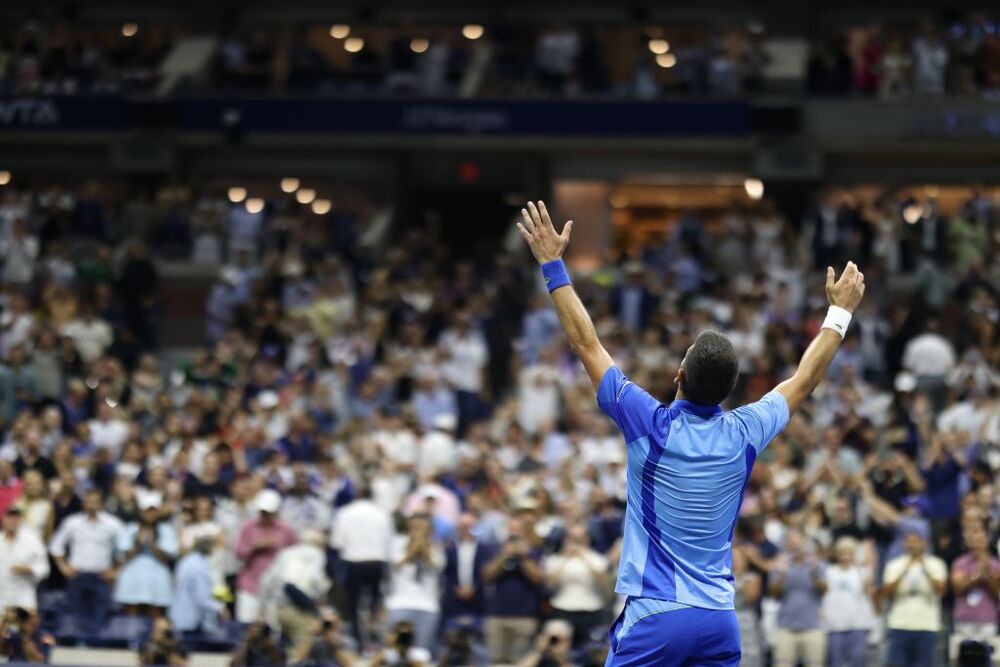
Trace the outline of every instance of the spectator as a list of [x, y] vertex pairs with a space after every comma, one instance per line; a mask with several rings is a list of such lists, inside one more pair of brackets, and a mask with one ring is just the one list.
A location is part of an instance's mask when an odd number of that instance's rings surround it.
[[808, 667], [822, 667], [826, 658], [826, 637], [821, 629], [820, 612], [822, 597], [828, 588], [823, 569], [814, 554], [808, 553], [804, 536], [798, 530], [789, 530], [785, 535], [785, 553], [779, 560], [769, 579], [769, 594], [780, 602], [777, 620], [777, 630], [774, 637], [774, 659], [776, 667], [794, 667], [800, 659]]
[[544, 575], [540, 564], [541, 553], [523, 520], [519, 518], [511, 518], [507, 527], [508, 537], [500, 551], [483, 569], [483, 576], [487, 583], [487, 600], [486, 639], [490, 652], [496, 662], [516, 662], [528, 649], [537, 630]]
[[273, 636], [266, 622], [257, 620], [247, 631], [244, 640], [235, 652], [230, 663], [230, 667], [282, 667], [285, 663], [285, 657], [283, 652]]
[[80, 309], [79, 315], [64, 326], [61, 330], [61, 335], [73, 341], [84, 363], [91, 363], [101, 357], [113, 341], [113, 333], [110, 325], [105, 321], [98, 318], [92, 304], [84, 303]]
[[442, 413], [434, 418], [430, 431], [423, 436], [419, 445], [418, 469], [421, 476], [425, 478], [432, 478], [440, 474], [448, 473], [454, 470], [456, 464], [457, 450], [454, 435], [457, 425], [457, 420], [454, 414]]
[[742, 660], [748, 664], [763, 664], [764, 657], [762, 636], [758, 608], [763, 592], [762, 580], [759, 574], [749, 569], [749, 562], [745, 554], [745, 547], [736, 547], [733, 552], [733, 572], [735, 591], [735, 604], [741, 639]]
[[606, 621], [602, 613], [605, 606], [605, 593], [608, 587], [606, 582], [608, 563], [604, 557], [590, 548], [586, 528], [578, 523], [567, 528], [561, 553], [548, 556], [543, 564], [549, 589], [553, 592], [551, 602], [555, 616], [569, 623], [573, 630], [573, 647], [579, 647], [589, 640], [591, 632]]
[[442, 375], [455, 390], [459, 417], [459, 434], [463, 433], [467, 425], [485, 417], [489, 411], [483, 397], [484, 372], [489, 361], [489, 351], [484, 336], [473, 324], [472, 317], [468, 312], [460, 312], [454, 318], [452, 327], [442, 332], [438, 344], [444, 358], [441, 365]]
[[430, 518], [422, 515], [414, 515], [408, 519], [408, 536], [396, 538], [393, 544], [393, 555], [389, 588], [385, 602], [388, 626], [394, 627], [401, 623], [408, 623], [413, 629], [413, 646], [434, 652], [440, 616], [440, 577], [444, 564], [444, 557], [437, 545], [433, 543]]
[[326, 575], [325, 535], [320, 530], [306, 529], [301, 534], [301, 541], [281, 551], [271, 566], [263, 575], [260, 586], [260, 595], [266, 618], [280, 629], [283, 637], [288, 641], [294, 652], [300, 652], [308, 646], [319, 611], [318, 607], [330, 589], [330, 582]]
[[852, 537], [840, 537], [834, 545], [835, 562], [827, 566], [825, 576], [828, 588], [822, 602], [822, 615], [825, 627], [828, 632], [829, 660], [830, 667], [864, 667], [866, 663], [867, 636], [874, 619], [871, 599], [874, 589], [871, 577], [864, 567], [857, 565], [856, 558], [858, 544]]
[[13, 507], [20, 507], [24, 527], [33, 531], [40, 537], [45, 537], [50, 521], [52, 510], [52, 503], [49, 496], [45, 478], [36, 470], [28, 470], [23, 479], [23, 487], [24, 495]]
[[461, 515], [458, 522], [455, 541], [446, 548], [445, 557], [442, 610], [446, 621], [452, 619], [470, 618], [472, 623], [481, 623], [485, 612], [485, 582], [483, 576], [483, 568], [493, 555], [490, 547], [478, 540], [474, 532], [476, 525], [476, 516], [468, 512]]
[[121, 563], [114, 590], [113, 601], [134, 611], [149, 610], [154, 617], [170, 605], [173, 593], [172, 586], [171, 568], [179, 550], [176, 534], [171, 523], [161, 520], [162, 499], [157, 492], [146, 492], [138, 497], [139, 520], [124, 527], [117, 536], [117, 549]]
[[569, 667], [574, 664], [571, 655], [573, 628], [567, 621], [555, 619], [547, 622], [539, 634], [533, 650], [527, 654], [517, 663], [518, 667], [539, 667], [544, 666]]
[[27, 348], [23, 345], [15, 345], [10, 350], [5, 365], [0, 366], [0, 414], [5, 420], [12, 421], [18, 411], [33, 405], [38, 395], [37, 381], [33, 367], [28, 363]]
[[154, 620], [149, 640], [142, 649], [139, 657], [141, 664], [153, 666], [186, 667], [188, 663], [186, 654], [182, 648], [168, 619], [160, 617]]
[[8, 458], [0, 457], [0, 513], [6, 514], [7, 509], [19, 501], [23, 494], [23, 482], [15, 476], [15, 469], [12, 461]]
[[360, 607], [363, 600], [367, 596], [372, 619], [376, 617], [381, 604], [380, 595], [382, 582], [392, 554], [392, 541], [394, 533], [390, 515], [372, 501], [371, 487], [362, 486], [359, 490], [358, 498], [338, 511], [334, 519], [330, 545], [337, 553], [344, 567], [342, 575], [347, 601], [347, 614], [350, 619], [352, 633], [359, 649], [365, 646], [360, 617]]
[[312, 489], [309, 471], [305, 466], [299, 464], [293, 466], [294, 482], [284, 498], [281, 513], [282, 519], [286, 522], [300, 535], [307, 530], [324, 531], [330, 526], [331, 518], [330, 506], [317, 496]]
[[955, 560], [951, 567], [951, 585], [955, 595], [954, 622], [954, 632], [960, 640], [969, 639], [984, 642], [993, 642], [997, 637], [998, 599], [1000, 592], [1000, 562], [990, 553], [987, 535], [979, 526], [966, 531], [968, 551]]
[[941, 628], [941, 600], [947, 584], [947, 567], [940, 558], [926, 553], [927, 532], [911, 526], [906, 530], [904, 543], [905, 553], [889, 561], [885, 567], [881, 594], [889, 603], [887, 622], [888, 636], [888, 664], [894, 667], [928, 667], [933, 664], [935, 639]]
[[217, 634], [221, 628], [219, 623], [226, 620], [228, 615], [225, 605], [213, 595], [214, 581], [210, 557], [216, 543], [215, 538], [208, 536], [201, 536], [194, 541], [192, 550], [179, 561], [176, 571], [174, 594], [168, 616], [173, 627], [183, 635]]
[[354, 655], [345, 648], [341, 634], [341, 622], [339, 617], [336, 613], [329, 611], [323, 613], [314, 625], [319, 629], [313, 629], [311, 639], [292, 653], [294, 661], [307, 665], [321, 665], [333, 667], [352, 667], [356, 663]]
[[927, 24], [922, 27], [921, 33], [914, 39], [912, 47], [913, 55], [914, 92], [924, 94], [942, 94], [945, 90], [945, 73], [949, 60], [949, 54], [937, 31], [933, 26]]
[[47, 553], [38, 533], [27, 527], [22, 525], [22, 509], [15, 505], [8, 508], [3, 516], [0, 549], [0, 610], [15, 607], [30, 611], [37, 610], [36, 590], [39, 583], [46, 578], [49, 572], [49, 565]]
[[119, 534], [123, 529], [121, 522], [101, 509], [102, 503], [101, 492], [96, 489], [89, 489], [84, 497], [82, 511], [65, 518], [51, 540], [49, 548], [57, 566], [67, 581], [67, 594], [68, 610], [80, 629], [88, 636], [95, 636], [103, 626], [110, 604], [110, 584], [115, 578], [115, 546]]
[[12, 606], [6, 608], [0, 626], [0, 656], [13, 663], [27, 663], [48, 664], [51, 647], [55, 644], [54, 638], [41, 630], [41, 623], [38, 614], [19, 607]]
[[241, 623], [253, 623], [261, 617], [262, 609], [259, 591], [261, 578], [274, 561], [280, 551], [296, 541], [293, 529], [278, 518], [282, 500], [279, 493], [270, 489], [264, 489], [258, 493], [254, 500], [254, 506], [258, 514], [257, 518], [249, 521], [240, 529], [235, 552], [236, 557], [243, 563], [237, 578], [236, 619]]

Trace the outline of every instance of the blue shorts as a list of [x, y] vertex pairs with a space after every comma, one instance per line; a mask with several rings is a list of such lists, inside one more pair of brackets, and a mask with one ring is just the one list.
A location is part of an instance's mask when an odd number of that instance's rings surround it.
[[613, 625], [609, 633], [611, 645], [605, 667], [738, 667], [741, 659], [741, 646], [737, 617], [734, 610], [711, 610], [692, 607], [675, 602], [629, 597], [622, 613]]

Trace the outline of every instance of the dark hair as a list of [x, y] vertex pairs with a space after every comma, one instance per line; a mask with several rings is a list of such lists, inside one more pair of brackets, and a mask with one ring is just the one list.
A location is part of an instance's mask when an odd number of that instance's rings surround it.
[[734, 390], [738, 375], [738, 360], [733, 344], [723, 335], [713, 330], [706, 330], [699, 334], [685, 356], [682, 367], [684, 371], [681, 386], [685, 399], [700, 405], [718, 405]]

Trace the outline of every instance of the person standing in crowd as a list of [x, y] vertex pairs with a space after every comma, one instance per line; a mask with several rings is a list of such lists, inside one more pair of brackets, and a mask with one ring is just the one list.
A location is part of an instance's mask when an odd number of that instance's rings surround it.
[[185, 667], [188, 663], [187, 656], [176, 635], [169, 619], [161, 617], [154, 620], [149, 639], [140, 652], [139, 658], [142, 665], [173, 667]]
[[867, 635], [873, 621], [871, 598], [874, 590], [870, 574], [867, 569], [855, 563], [859, 545], [853, 538], [844, 536], [838, 539], [833, 548], [835, 562], [827, 566], [825, 575], [827, 590], [822, 602], [822, 615], [825, 627], [828, 632], [827, 640], [829, 648], [829, 667], [866, 667]]
[[388, 593], [386, 597], [387, 625], [391, 628], [405, 622], [412, 626], [414, 635], [413, 646], [432, 652], [436, 649], [436, 635], [439, 627], [440, 611], [440, 584], [444, 561], [443, 555], [432, 539], [431, 521], [427, 516], [417, 514], [408, 519], [408, 535], [394, 540]]
[[507, 530], [508, 537], [498, 554], [483, 568], [483, 576], [487, 583], [487, 614], [485, 630], [487, 645], [495, 663], [516, 662], [529, 648], [538, 627], [538, 618], [543, 590], [544, 574], [541, 565], [541, 551], [537, 546], [524, 521], [519, 517], [509, 519]]
[[733, 570], [735, 593], [735, 606], [740, 629], [742, 660], [748, 665], [762, 665], [764, 659], [763, 642], [758, 607], [763, 591], [763, 586], [760, 574], [750, 569], [748, 558], [745, 554], [745, 547], [736, 547], [733, 552]]
[[881, 595], [889, 604], [887, 620], [888, 638], [888, 666], [893, 667], [929, 667], [934, 664], [934, 650], [936, 635], [941, 631], [941, 599], [946, 589], [948, 572], [945, 563], [936, 556], [926, 553], [927, 535], [915, 526], [906, 530], [904, 541], [904, 553], [889, 561], [884, 568]]
[[6, 513], [7, 508], [19, 500], [23, 494], [23, 485], [22, 481], [16, 477], [13, 462], [8, 458], [4, 458], [0, 455], [0, 513]]
[[315, 529], [307, 529], [301, 534], [299, 543], [283, 549], [261, 579], [259, 591], [265, 618], [273, 628], [278, 628], [294, 650], [299, 650], [308, 644], [319, 610], [318, 605], [322, 603], [330, 588], [330, 582], [326, 574], [325, 534]]
[[260, 579], [274, 561], [280, 551], [296, 541], [293, 529], [278, 518], [282, 500], [281, 495], [272, 489], [265, 489], [258, 492], [253, 504], [258, 513], [257, 518], [248, 522], [240, 529], [235, 554], [242, 564], [237, 579], [236, 620], [245, 624], [253, 623], [261, 618], [262, 610], [259, 594]]
[[219, 631], [221, 623], [228, 618], [228, 613], [224, 604], [213, 595], [214, 580], [210, 556], [217, 542], [212, 536], [201, 536], [194, 541], [192, 550], [178, 562], [175, 574], [175, 589], [168, 616], [175, 629], [182, 634], [214, 634]]
[[0, 610], [15, 606], [32, 612], [37, 609], [36, 591], [38, 584], [49, 575], [48, 555], [38, 533], [30, 528], [22, 525], [22, 509], [16, 505], [8, 508], [3, 516], [0, 537]]
[[162, 521], [161, 510], [162, 500], [157, 492], [144, 492], [138, 497], [139, 520], [127, 525], [119, 533], [117, 539], [117, 550], [122, 564], [117, 577], [113, 597], [115, 603], [135, 611], [144, 610], [156, 617], [171, 604], [173, 592], [171, 568], [179, 550], [179, 546], [174, 528], [168, 521]]
[[377, 617], [380, 606], [381, 587], [392, 552], [392, 541], [394, 534], [392, 518], [387, 512], [372, 500], [371, 486], [363, 485], [358, 489], [358, 498], [336, 512], [330, 540], [330, 544], [343, 565], [343, 585], [347, 598], [347, 614], [350, 620], [352, 632], [360, 650], [365, 646], [360, 617], [360, 607], [363, 599], [367, 595], [372, 620]]
[[967, 551], [951, 564], [951, 583], [955, 598], [953, 618], [955, 636], [960, 641], [969, 639], [984, 642], [995, 642], [997, 637], [998, 607], [998, 596], [1000, 592], [1000, 561], [990, 553], [987, 534], [978, 526], [966, 531]]
[[575, 664], [571, 656], [573, 629], [568, 622], [558, 619], [552, 619], [547, 622], [538, 636], [533, 649], [517, 662], [517, 667], [571, 667]]
[[467, 618], [475, 625], [481, 625], [485, 609], [485, 582], [483, 576], [483, 568], [492, 558], [492, 548], [477, 539], [474, 533], [476, 522], [476, 516], [467, 512], [458, 517], [456, 540], [445, 549], [445, 557], [442, 610], [446, 621]]
[[785, 533], [785, 554], [779, 559], [775, 569], [770, 576], [768, 586], [770, 595], [780, 601], [777, 620], [777, 629], [774, 639], [774, 667], [794, 667], [801, 659], [807, 667], [823, 667], [826, 657], [826, 637], [821, 628], [820, 609], [822, 598], [827, 589], [824, 569], [813, 553], [808, 553], [805, 539], [800, 531], [792, 529]]
[[588, 640], [592, 631], [607, 620], [602, 616], [606, 600], [608, 565], [606, 558], [590, 548], [586, 528], [581, 524], [573, 524], [566, 531], [561, 552], [547, 557], [543, 563], [548, 586], [552, 593], [551, 602], [555, 616], [569, 623], [573, 629], [573, 647], [579, 647]]
[[87, 635], [96, 635], [102, 628], [108, 612], [110, 600], [110, 585], [116, 578], [115, 549], [119, 533], [123, 530], [123, 524], [116, 518], [102, 510], [102, 499], [100, 490], [91, 489], [86, 492], [83, 502], [83, 511], [72, 515], [64, 520], [50, 542], [49, 549], [60, 571], [67, 581], [68, 611], [75, 619], [78, 627]]

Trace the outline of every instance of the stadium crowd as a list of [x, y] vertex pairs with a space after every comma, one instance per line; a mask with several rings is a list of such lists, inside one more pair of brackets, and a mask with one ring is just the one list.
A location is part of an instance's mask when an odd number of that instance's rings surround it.
[[[590, 384], [567, 348], [533, 265], [520, 253], [456, 260], [429, 230], [411, 230], [380, 251], [361, 242], [371, 217], [349, 209], [301, 218], [290, 197], [251, 214], [244, 205], [158, 195], [148, 235], [160, 249], [177, 229], [214, 229], [222, 270], [207, 299], [205, 345], [171, 368], [157, 343], [160, 279], [144, 240], [127, 235], [128, 203], [96, 197], [92, 190], [19, 190], [9, 185], [0, 203], [3, 309], [0, 318], [0, 516], [0, 653], [16, 660], [43, 662], [55, 641], [91, 643], [127, 638], [147, 664], [185, 664], [185, 650], [236, 645], [233, 664], [354, 664], [360, 655], [376, 664], [603, 664], [607, 627], [622, 605], [613, 592], [625, 500], [624, 441], [597, 408]], [[577, 278], [578, 289], [615, 361], [634, 381], [669, 402], [676, 368], [694, 334], [709, 326], [727, 334], [741, 355], [741, 376], [732, 404], [756, 400], [787, 374], [823, 320], [822, 268], [855, 259], [872, 288], [820, 390], [757, 462], [735, 530], [733, 564], [745, 665], [861, 666], [884, 644], [893, 665], [921, 665], [968, 640], [996, 641], [998, 619], [1000, 508], [995, 477], [1000, 465], [1000, 231], [995, 200], [978, 193], [951, 216], [891, 196], [862, 204], [831, 190], [801, 224], [787, 221], [770, 207], [735, 207], [715, 229], [691, 212], [675, 224], [663, 243]]]
[[[738, 97], [762, 91], [773, 52], [769, 41], [809, 43], [809, 53], [801, 58], [805, 92], [818, 96], [862, 95], [890, 99], [910, 96], [990, 94], [1000, 88], [1000, 34], [994, 19], [981, 13], [921, 22], [856, 27], [824, 37], [769, 34], [760, 20], [722, 30], [703, 26], [577, 25], [525, 26], [517, 16], [503, 16], [487, 25], [448, 26], [336, 25], [329, 29], [311, 24], [276, 28], [231, 28], [216, 34], [212, 66], [183, 82], [180, 91], [274, 92], [281, 91], [327, 95], [385, 95], [584, 98], [651, 99], [671, 95]], [[31, 16], [19, 27], [0, 35], [0, 92], [22, 94], [128, 93], [153, 91], [161, 80], [161, 67], [175, 45], [199, 32], [168, 25], [75, 26], [74, 22], [45, 21]], [[781, 56], [785, 60], [796, 58], [790, 50]], [[777, 92], [792, 92], [787, 84]], [[235, 17], [227, 26], [241, 25]]]

